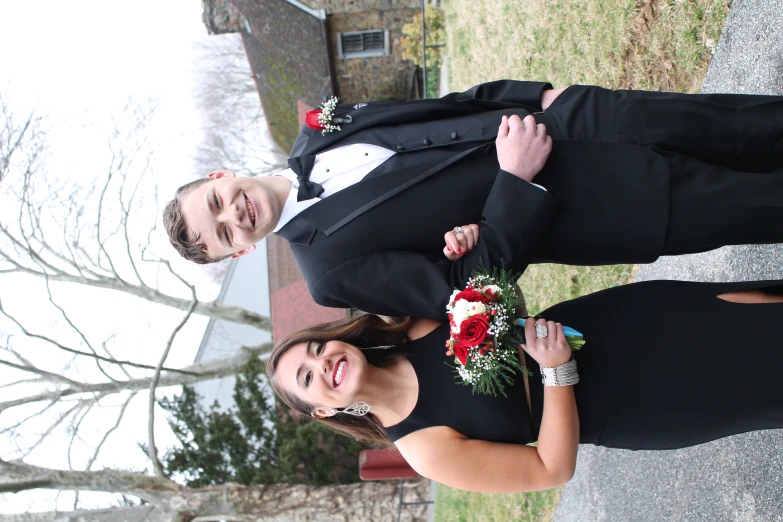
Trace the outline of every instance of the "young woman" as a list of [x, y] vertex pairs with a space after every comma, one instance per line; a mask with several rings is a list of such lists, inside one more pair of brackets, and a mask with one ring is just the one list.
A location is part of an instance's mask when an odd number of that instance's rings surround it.
[[[701, 283], [654, 281], [616, 287], [559, 304], [540, 314], [548, 320], [526, 320], [527, 345], [519, 355], [533, 374], [529, 379], [519, 375], [505, 397], [474, 395], [469, 387], [457, 383], [443, 344], [449, 337], [449, 324], [430, 320], [410, 318], [387, 321], [373, 314], [320, 325], [293, 333], [275, 348], [266, 367], [276, 392], [290, 407], [350, 436], [377, 442], [392, 441], [415, 470], [424, 476], [459, 489], [496, 493], [545, 489], [568, 482], [574, 472], [578, 444], [585, 443], [617, 448], [663, 450], [695, 445], [742, 432], [783, 427], [783, 357], [778, 326], [783, 316], [783, 286], [776, 282], [734, 283]], [[587, 343], [573, 358], [562, 331], [563, 323], [582, 332]], [[458, 239], [463, 249], [479, 239], [472, 231], [457, 238], [446, 236], [449, 244]]]

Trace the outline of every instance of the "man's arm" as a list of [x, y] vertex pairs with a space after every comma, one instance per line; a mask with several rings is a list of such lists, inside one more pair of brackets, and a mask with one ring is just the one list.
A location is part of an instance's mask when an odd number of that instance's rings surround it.
[[485, 205], [480, 226], [480, 240], [471, 252], [454, 263], [439, 256], [430, 256], [407, 251], [390, 251], [371, 254], [353, 259], [334, 268], [310, 284], [310, 291], [317, 304], [334, 307], [353, 307], [378, 314], [399, 316], [408, 315], [444, 320], [446, 316], [446, 303], [454, 288], [463, 287], [473, 272], [480, 266], [487, 268], [504, 265], [520, 273], [526, 268], [557, 206], [557, 201], [553, 196], [506, 172], [500, 171]]
[[462, 288], [478, 267], [490, 268], [504, 265], [520, 273], [527, 267], [557, 205], [555, 197], [529, 183], [543, 167], [552, 147], [552, 141], [543, 125], [537, 124], [531, 115], [522, 120], [515, 115], [510, 118], [503, 116], [496, 140], [496, 146], [501, 169], [485, 202], [479, 227], [480, 240], [471, 251], [455, 261], [404, 251], [382, 252], [359, 257], [331, 270], [315, 281], [308, 281], [311, 293], [318, 304], [336, 307], [352, 306], [366, 311], [387, 315], [409, 315], [438, 319], [444, 318], [446, 300], [454, 288]]
[[495, 110], [523, 106], [531, 112], [538, 112], [546, 109], [565, 88], [555, 89], [547, 82], [534, 82], [510, 80], [501, 80], [477, 85], [461, 93], [451, 93], [439, 99], [448, 102], [465, 103], [488, 110]]

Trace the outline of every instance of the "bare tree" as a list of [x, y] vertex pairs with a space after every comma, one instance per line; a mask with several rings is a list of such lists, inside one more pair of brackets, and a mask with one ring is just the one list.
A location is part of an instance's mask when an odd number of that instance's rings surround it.
[[7, 94], [0, 92], [0, 118], [2, 122], [0, 129], [0, 184], [11, 169], [18, 169], [24, 171], [35, 171], [40, 164], [45, 148], [46, 133], [43, 124], [44, 116], [33, 111], [20, 115], [13, 111], [8, 102]]
[[[40, 159], [48, 153], [43, 119], [34, 114], [24, 118], [6, 117], [5, 127], [0, 134], [0, 172], [3, 176], [2, 212], [0, 216], [0, 274], [28, 274], [53, 282], [73, 283], [122, 292], [163, 305], [186, 311], [190, 308], [193, 285], [180, 274], [165, 257], [155, 254], [155, 248], [169, 250], [158, 227], [157, 203], [151, 148], [146, 142], [146, 126], [154, 112], [154, 105], [129, 103], [116, 121], [108, 141], [108, 164], [104, 172], [96, 173], [94, 186], [76, 187], [71, 180], [58, 181], [54, 172], [43, 172]], [[244, 308], [226, 305], [219, 301], [199, 301], [195, 305], [194, 313], [271, 331], [271, 319]], [[4, 101], [0, 108], [8, 117], [10, 111]]]
[[[270, 343], [252, 347], [243, 347], [231, 356], [204, 361], [179, 369], [165, 366], [165, 361], [177, 334], [191, 316], [196, 300], [192, 298], [191, 307], [173, 329], [156, 365], [115, 357], [110, 350], [111, 338], [96, 346], [50, 295], [51, 303], [60, 310], [71, 335], [67, 336], [61, 331], [59, 336], [78, 340], [75, 346], [46, 332], [35, 331], [10, 314], [0, 305], [0, 313], [18, 328], [22, 334], [21, 341], [35, 340], [52, 354], [43, 359], [55, 368], [46, 368], [21, 354], [21, 350], [13, 346], [16, 337], [5, 336], [0, 347], [0, 366], [10, 369], [18, 379], [3, 385], [3, 398], [0, 402], [0, 415], [18, 407], [22, 413], [7, 420], [0, 429], [0, 435], [11, 443], [6, 448], [15, 446], [16, 450], [9, 452], [5, 449], [1, 458], [26, 458], [61, 426], [67, 425], [70, 438], [68, 449], [69, 463], [73, 445], [80, 436], [80, 429], [85, 417], [96, 407], [117, 410], [115, 421], [92, 446], [92, 456], [88, 459], [86, 470], [91, 468], [109, 436], [119, 427], [129, 403], [140, 392], [148, 392], [148, 438], [149, 456], [158, 474], [162, 476], [154, 439], [154, 413], [157, 389], [194, 383], [234, 375], [240, 371], [251, 357], [259, 357], [272, 349]], [[43, 427], [34, 436], [28, 426], [32, 421]], [[65, 369], [58, 369], [61, 359], [58, 354], [70, 357]], [[98, 371], [92, 371], [92, 377], [87, 377], [89, 363], [94, 364]]]
[[[164, 478], [113, 470], [90, 471], [61, 471], [28, 465], [21, 462], [0, 462], [0, 492], [16, 492], [36, 488], [85, 491], [102, 491], [137, 496], [148, 504], [111, 510], [87, 510], [16, 515], [0, 515], [0, 522], [112, 521], [243, 522], [291, 522], [316, 520], [329, 521], [348, 521], [361, 520], [382, 522], [396, 520], [396, 500], [401, 485], [375, 482], [323, 487], [277, 484], [253, 486], [227, 485], [196, 489], [185, 488]], [[429, 496], [429, 481], [419, 481], [405, 486], [406, 499], [410, 501], [426, 500]], [[426, 508], [420, 505], [410, 507], [404, 511], [402, 520], [426, 520]]]
[[271, 143], [265, 146], [264, 133], [266, 122], [261, 106], [255, 80], [246, 57], [240, 34], [233, 33], [210, 37], [201, 47], [198, 71], [198, 85], [196, 94], [204, 123], [202, 131], [202, 141], [195, 156], [196, 168], [203, 170], [229, 169], [246, 176], [255, 176], [285, 167], [285, 158]]
[[[242, 349], [236, 355], [179, 369], [165, 363], [178, 332], [194, 314], [244, 324], [266, 331], [271, 330], [271, 319], [246, 309], [198, 299], [196, 287], [165, 258], [155, 253], [157, 249], [171, 249], [156, 226], [158, 219], [153, 148], [147, 142], [147, 126], [156, 110], [153, 104], [130, 102], [114, 121], [107, 140], [106, 167], [84, 186], [76, 185], [72, 179], [61, 179], [48, 166], [47, 120], [36, 113], [13, 113], [5, 96], [0, 96], [0, 112], [4, 118], [0, 132], [0, 183], [0, 276], [6, 281], [19, 276], [32, 276], [42, 281], [43, 294], [27, 294], [26, 302], [36, 302], [36, 317], [26, 316], [0, 301], [0, 317], [3, 329], [0, 339], [0, 368], [4, 369], [0, 405], [0, 458], [24, 459], [47, 442], [65, 434], [68, 445], [67, 458], [71, 468], [92, 469], [108, 439], [117, 432], [131, 402], [147, 398], [149, 423], [147, 448], [154, 468], [160, 474], [154, 435], [157, 390], [236, 374], [250, 357], [257, 357], [270, 349], [269, 344]], [[96, 337], [93, 326], [75, 314], [74, 301], [63, 296], [85, 286], [118, 292], [141, 299], [151, 312], [142, 318], [156, 333], [122, 332]], [[159, 347], [148, 361], [136, 348], [137, 343], [146, 343], [147, 354]], [[90, 420], [100, 416], [104, 431], [96, 435]], [[7, 286], [2, 286], [0, 297], [11, 297]]]
[[[80, 382], [57, 373], [48, 371], [23, 358], [7, 344], [3, 350], [18, 360], [17, 362], [0, 359], [0, 365], [16, 369], [28, 375], [27, 379], [4, 385], [6, 388], [16, 384], [27, 384], [34, 383], [40, 386], [40, 392], [32, 391], [15, 398], [9, 398], [7, 392], [0, 404], [0, 413], [18, 406], [44, 403], [47, 409], [57, 402], [71, 399], [82, 400], [86, 406], [94, 397], [104, 397], [125, 392], [134, 393], [150, 389], [153, 382], [152, 371], [143, 376], [120, 379], [113, 378], [105, 381]], [[271, 344], [265, 343], [258, 346], [241, 348], [235, 355], [204, 361], [180, 369], [162, 368], [156, 388], [188, 385], [207, 380], [216, 379], [233, 375], [240, 371], [250, 357], [263, 355], [271, 350]], [[131, 367], [145, 368], [145, 365], [129, 361], [113, 360], [119, 370]], [[85, 353], [84, 357], [91, 357]]]

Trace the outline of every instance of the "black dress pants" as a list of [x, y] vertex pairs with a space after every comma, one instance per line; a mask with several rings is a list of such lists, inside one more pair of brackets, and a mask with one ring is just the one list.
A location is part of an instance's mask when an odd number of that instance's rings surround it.
[[688, 95], [684, 94], [640, 91], [615, 91], [589, 86], [572, 86], [562, 93], [547, 111], [555, 122], [560, 138], [629, 143], [649, 147], [664, 158], [669, 168], [671, 197], [669, 223], [662, 255], [693, 253], [733, 244], [783, 243], [783, 97], [733, 94]]

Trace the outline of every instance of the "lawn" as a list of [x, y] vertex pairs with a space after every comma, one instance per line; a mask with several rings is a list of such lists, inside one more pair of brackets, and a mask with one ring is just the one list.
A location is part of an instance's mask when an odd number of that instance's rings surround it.
[[[450, 91], [460, 91], [478, 83], [505, 78], [549, 81], [556, 87], [578, 84], [594, 84], [606, 87], [693, 92], [699, 91], [728, 14], [731, 0], [442, 0], [446, 34], [445, 57]], [[529, 494], [489, 495], [466, 493], [439, 486], [436, 504], [436, 521], [521, 521], [538, 522], [552, 520], [560, 495], [561, 489]], [[527, 270], [520, 281], [530, 314], [535, 314], [556, 303], [605, 288], [632, 282], [636, 267], [626, 265], [599, 267], [574, 267], [559, 265], [534, 265]]]
[[559, 500], [562, 488], [526, 494], [504, 494], [500, 495], [465, 493], [439, 484], [437, 495], [435, 515], [435, 522], [500, 522], [521, 521], [530, 522], [551, 521], [554, 515], [554, 510]]
[[448, 65], [450, 90], [463, 90], [477, 83], [503, 78], [547, 80], [558, 86], [574, 84], [597, 84], [605, 87], [698, 92], [728, 14], [727, 0], [443, 0], [446, 28], [446, 54]]

